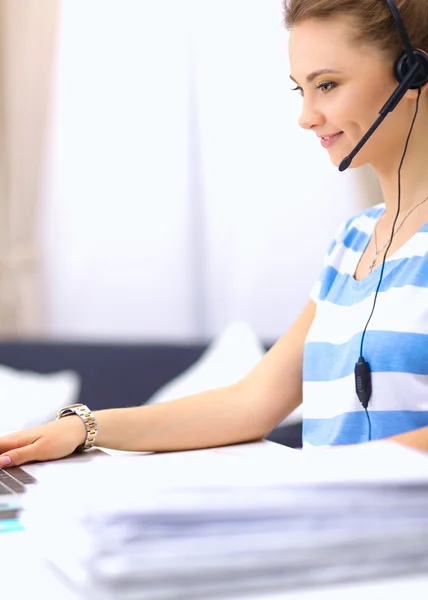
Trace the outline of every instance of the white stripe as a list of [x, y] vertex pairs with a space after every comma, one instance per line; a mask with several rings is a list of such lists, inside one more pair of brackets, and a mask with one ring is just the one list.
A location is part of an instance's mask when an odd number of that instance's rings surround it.
[[[334, 267], [339, 273], [354, 275], [357, 266], [363, 252], [347, 248], [340, 242], [334, 249], [326, 261], [326, 265]], [[411, 258], [415, 256], [420, 257], [424, 257], [428, 252], [428, 232], [418, 232], [406, 243], [393, 254], [387, 257], [388, 262]]]
[[356, 219], [352, 222], [351, 227], [355, 228], [364, 233], [371, 236], [373, 232], [375, 224], [379, 219], [379, 217], [376, 218], [365, 215], [361, 215], [360, 217]]
[[361, 251], [357, 252], [351, 249], [346, 248], [343, 244], [339, 244], [334, 249], [327, 262], [327, 266], [331, 266], [336, 269], [339, 273], [344, 274], [354, 275], [356, 268], [361, 256]]
[[343, 221], [340, 225], [340, 226], [335, 232], [332, 241], [332, 242], [340, 243], [346, 230], [346, 221]]
[[321, 288], [321, 281], [317, 281], [315, 285], [312, 288], [310, 292], [310, 300], [311, 298], [314, 302], [318, 302], [320, 292]]
[[[400, 373], [372, 373], [373, 394], [370, 401], [369, 410], [376, 411], [428, 411], [428, 376]], [[303, 382], [303, 419], [325, 419], [339, 416], [347, 412], [358, 412], [364, 410], [355, 393], [355, 383], [354, 374], [338, 380], [326, 382]]]
[[390, 256], [388, 260], [397, 260], [411, 258], [414, 256], [422, 257], [426, 255], [428, 251], [428, 232], [417, 232], [411, 239], [400, 248], [392, 255]]
[[355, 412], [364, 410], [357, 397], [355, 391], [355, 386], [354, 375], [337, 380], [325, 382], [303, 382], [303, 419], [325, 419], [335, 417], [347, 412]]
[[[413, 286], [408, 286], [401, 288], [394, 288], [379, 294], [375, 310], [368, 330], [375, 331], [390, 331], [407, 333], [428, 334], [428, 288], [421, 288]], [[319, 302], [316, 316], [307, 337], [307, 342], [326, 342], [338, 345], [343, 344], [350, 340], [354, 335], [363, 331], [372, 309], [374, 297], [374, 292], [361, 302], [352, 306], [340, 306], [327, 301]]]

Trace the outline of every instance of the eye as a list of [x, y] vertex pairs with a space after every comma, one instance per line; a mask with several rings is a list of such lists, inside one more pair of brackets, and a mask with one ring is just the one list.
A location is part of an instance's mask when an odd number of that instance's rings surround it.
[[323, 94], [325, 94], [336, 87], [337, 87], [337, 84], [333, 82], [323, 82], [325, 83], [321, 83], [315, 87], [320, 90], [321, 90]]
[[[326, 94], [333, 89], [337, 87], [337, 84], [334, 82], [325, 82], [318, 84], [315, 89], [320, 90], [324, 96]], [[303, 89], [299, 86], [296, 87], [291, 90], [300, 92], [300, 96], [304, 96], [304, 94]]]
[[297, 88], [292, 88], [291, 92], [292, 91], [299, 91], [301, 96], [305, 95], [303, 93], [303, 89], [299, 86], [295, 87]]

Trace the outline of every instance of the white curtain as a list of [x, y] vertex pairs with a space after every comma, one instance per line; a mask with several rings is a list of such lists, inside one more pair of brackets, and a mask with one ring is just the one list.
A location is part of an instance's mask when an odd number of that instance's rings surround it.
[[52, 72], [55, 50], [58, 4], [59, 0], [0, 0], [0, 337], [7, 338], [38, 336], [42, 335], [44, 328], [43, 266], [39, 246], [38, 224], [39, 204], [43, 194], [44, 166], [47, 119], [49, 113], [52, 87]]
[[324, 252], [337, 225], [359, 207], [361, 188], [354, 173], [338, 174], [315, 138], [297, 127], [301, 99], [290, 92], [287, 35], [282, 26], [282, 0], [163, 0], [63, 0], [56, 100], [44, 215], [45, 256], [49, 275], [50, 329], [51, 336], [121, 339], [194, 339], [210, 337], [236, 318], [248, 321], [263, 339], [274, 340], [284, 332], [307, 301], [308, 292], [321, 267]]

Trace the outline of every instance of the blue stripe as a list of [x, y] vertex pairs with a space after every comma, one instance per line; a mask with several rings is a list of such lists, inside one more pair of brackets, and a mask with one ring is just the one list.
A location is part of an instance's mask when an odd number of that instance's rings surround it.
[[[422, 334], [369, 330], [366, 335], [364, 343], [364, 358], [369, 362], [372, 372], [383, 372], [406, 373], [421, 375], [428, 375], [428, 335]], [[312, 382], [333, 381], [346, 377], [354, 372], [355, 365], [360, 355], [361, 333], [358, 333], [347, 342], [339, 345], [323, 342], [307, 342], [305, 346], [303, 374], [304, 381]]]
[[[341, 306], [351, 306], [362, 301], [372, 292], [376, 290], [379, 281], [380, 271], [376, 270], [361, 281], [356, 281], [352, 275], [339, 273], [335, 268], [329, 266], [324, 269], [322, 277], [322, 283], [319, 297], [321, 301], [327, 300], [332, 303]], [[388, 260], [385, 267], [380, 293], [386, 292], [390, 289], [401, 288], [410, 285], [421, 288], [428, 288], [428, 261], [426, 257], [414, 256], [408, 259]]]
[[352, 250], [356, 252], [363, 252], [366, 248], [370, 240], [371, 236], [360, 230], [355, 227], [350, 228], [343, 239], [343, 245], [347, 248]]
[[[315, 446], [346, 445], [367, 442], [369, 435], [369, 428], [367, 414], [363, 411], [344, 414], [330, 419], [305, 419], [303, 423], [303, 441]], [[413, 412], [409, 411], [379, 411], [369, 412], [371, 427], [371, 440], [382, 439], [408, 432], [428, 426], [428, 411]]]
[[[336, 234], [335, 238], [331, 243], [327, 251], [327, 255], [330, 255], [337, 244], [343, 242], [343, 238], [347, 233], [350, 227], [359, 220], [363, 216], [377, 220], [385, 210], [384, 204], [376, 206], [364, 210], [351, 217], [344, 222], [341, 227], [339, 233]], [[354, 226], [354, 229], [359, 229]]]
[[370, 218], [377, 219], [384, 213], [385, 209], [385, 205], [383, 202], [382, 204], [371, 207], [362, 211], [358, 214], [357, 214], [355, 218], [358, 218], [363, 215]]

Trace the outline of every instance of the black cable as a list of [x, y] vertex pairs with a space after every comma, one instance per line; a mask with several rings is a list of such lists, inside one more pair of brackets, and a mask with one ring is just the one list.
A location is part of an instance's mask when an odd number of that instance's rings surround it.
[[372, 429], [371, 422], [368, 410], [368, 405], [372, 390], [370, 365], [365, 360], [363, 354], [363, 349], [365, 337], [370, 323], [374, 313], [379, 293], [383, 279], [387, 256], [393, 241], [396, 226], [401, 210], [401, 172], [405, 157], [407, 153], [408, 147], [417, 117], [419, 108], [419, 102], [421, 95], [421, 89], [419, 87], [415, 113], [406, 142], [405, 147], [398, 171], [398, 201], [397, 212], [393, 224], [391, 237], [383, 258], [379, 282], [375, 294], [372, 310], [366, 325], [363, 331], [360, 347], [360, 357], [359, 362], [356, 367], [360, 375], [360, 386], [362, 386], [359, 391], [362, 392], [362, 403], [365, 410], [368, 421], [369, 428], [368, 441], [372, 440]]
[[384, 255], [381, 271], [379, 283], [376, 290], [373, 307], [369, 318], [363, 332], [360, 348], [360, 358], [363, 358], [363, 348], [365, 337], [375, 309], [378, 296], [383, 279], [387, 256], [393, 241], [393, 238], [395, 234], [395, 229], [399, 216], [401, 208], [401, 171], [407, 151], [418, 113], [420, 96], [421, 96], [421, 88], [419, 88], [415, 114], [412, 123], [406, 142], [405, 148], [398, 171], [398, 202], [397, 213], [393, 224], [392, 233], [389, 243]]
[[366, 407], [365, 410], [368, 421], [368, 429], [369, 427], [368, 440], [369, 442], [372, 441], [372, 427], [370, 418], [369, 413]]

